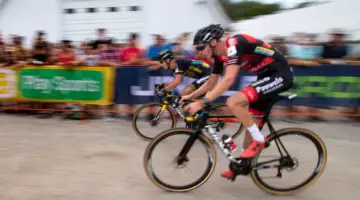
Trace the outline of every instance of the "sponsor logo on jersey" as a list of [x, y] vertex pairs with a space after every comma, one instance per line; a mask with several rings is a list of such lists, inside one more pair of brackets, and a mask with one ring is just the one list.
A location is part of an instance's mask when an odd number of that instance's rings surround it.
[[253, 88], [254, 87], [265, 82], [270, 80], [270, 77], [266, 77], [252, 84]]
[[233, 38], [229, 38], [227, 42], [228, 46], [234, 46], [238, 44], [238, 43], [237, 39], [232, 37]]
[[209, 65], [207, 63], [203, 62], [202, 65], [204, 68], [209, 68]]
[[191, 66], [190, 65], [189, 70], [197, 73], [202, 73], [203, 71], [197, 67], [195, 66]]
[[270, 49], [259, 46], [255, 48], [254, 53], [255, 53], [267, 56], [273, 56], [275, 52], [275, 51]]
[[231, 46], [227, 48], [227, 56], [230, 57], [234, 56], [238, 53], [237, 52], [236, 46]]
[[283, 84], [283, 78], [281, 77], [276, 77], [274, 81], [267, 84], [263, 86], [259, 86], [255, 88], [257, 92], [258, 93], [262, 92], [267, 93], [271, 91], [273, 91], [273, 89], [277, 89], [278, 87], [276, 86], [279, 86]]
[[206, 77], [203, 77], [197, 80], [197, 81], [195, 82], [199, 84], [205, 82], [209, 79], [209, 76], [204, 76]]

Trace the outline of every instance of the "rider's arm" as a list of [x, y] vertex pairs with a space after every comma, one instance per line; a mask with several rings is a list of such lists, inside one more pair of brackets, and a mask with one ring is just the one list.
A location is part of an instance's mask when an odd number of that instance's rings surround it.
[[195, 99], [204, 94], [208, 91], [212, 90], [215, 86], [218, 80], [218, 75], [214, 74], [211, 74], [207, 82], [204, 84], [198, 89], [189, 95], [190, 99]]
[[226, 67], [224, 76], [218, 83], [213, 90], [212, 90], [206, 94], [206, 101], [211, 102], [215, 100], [220, 96], [226, 91], [235, 83], [236, 79], [238, 73], [240, 68], [239, 65], [233, 64], [234, 65], [229, 65]]
[[226, 43], [227, 49], [227, 64], [223, 78], [215, 87], [212, 91], [208, 92], [205, 97], [205, 101], [210, 102], [215, 100], [231, 87], [235, 82], [239, 71], [242, 65], [240, 62], [239, 58], [241, 57], [243, 50], [244, 47], [247, 42], [244, 38], [240, 37], [236, 38], [232, 37], [232, 38], [227, 39]]
[[149, 66], [148, 69], [151, 70], [155, 71], [160, 69], [161, 67], [162, 69], [162, 66], [160, 62], [158, 61], [148, 61], [147, 64]]
[[173, 81], [172, 81], [167, 85], [166, 86], [164, 89], [165, 91], [169, 91], [175, 88], [180, 84], [181, 84], [183, 76], [182, 74], [176, 74], [174, 77]]

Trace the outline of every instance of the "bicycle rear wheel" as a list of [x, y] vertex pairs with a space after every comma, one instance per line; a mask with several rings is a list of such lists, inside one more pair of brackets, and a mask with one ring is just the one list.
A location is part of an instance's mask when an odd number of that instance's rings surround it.
[[[144, 155], [144, 159], [143, 163], [145, 171], [150, 180], [157, 186], [167, 191], [176, 192], [186, 192], [194, 189], [202, 185], [209, 179], [215, 168], [216, 162], [216, 151], [212, 143], [208, 138], [201, 134], [196, 136], [195, 130], [183, 128], [174, 128], [166, 131], [158, 135], [149, 143]], [[169, 176], [174, 176], [177, 171], [183, 170], [185, 171], [191, 167], [192, 164], [195, 169], [187, 170], [191, 172], [198, 171], [200, 172], [189, 176], [190, 181], [184, 179], [188, 177], [185, 173], [181, 173], [179, 178], [172, 178]], [[181, 149], [185, 146], [188, 151], [185, 155], [181, 155]], [[197, 161], [200, 159], [205, 159], [204, 168], [198, 167], [203, 165]], [[195, 138], [195, 142], [188, 147], [188, 141]], [[166, 150], [156, 150], [162, 147], [160, 146], [165, 146]], [[160, 167], [160, 165], [166, 164], [168, 166]], [[198, 153], [205, 153], [202, 156]], [[157, 160], [157, 155], [159, 155], [158, 163]], [[169, 170], [168, 174], [164, 173]], [[169, 162], [165, 161], [169, 158]]]
[[[283, 129], [278, 131], [274, 134], [269, 135], [268, 140], [267, 147], [260, 152], [260, 154], [252, 160], [253, 171], [251, 173], [251, 177], [255, 184], [263, 190], [272, 194], [279, 195], [291, 195], [300, 192], [314, 183], [322, 174], [325, 168], [327, 160], [327, 151], [324, 142], [314, 133], [306, 129], [294, 128], [287, 129]], [[298, 173], [299, 170], [305, 170], [310, 157], [314, 157], [314, 166], [310, 166], [308, 172]], [[302, 157], [296, 156], [294, 154], [300, 154], [300, 152], [306, 150], [310, 150], [311, 153], [307, 153], [306, 156], [307, 160]], [[296, 183], [283, 183], [277, 184], [278, 180], [283, 180]], [[292, 147], [296, 147], [297, 146], [301, 146], [300, 150], [288, 150]], [[269, 176], [266, 174], [271, 174], [275, 176]], [[271, 168], [276, 170], [271, 172]], [[309, 146], [305, 146], [308, 142]], [[299, 177], [300, 181], [296, 181]], [[294, 137], [292, 140], [290, 136]], [[262, 155], [265, 158], [261, 158]]]
[[235, 116], [231, 118], [229, 117], [225, 118], [221, 118], [220, 115], [233, 115], [231, 111], [227, 106], [226, 104], [219, 104], [212, 106], [209, 110], [209, 114], [213, 116], [214, 115], [219, 115], [219, 117], [218, 118], [214, 118], [208, 119], [214, 121], [218, 121], [220, 120], [225, 122], [225, 129], [220, 132], [230, 135], [233, 139], [234, 139], [238, 137], [244, 130], [244, 127], [242, 123], [238, 122], [237, 118]]
[[[135, 132], [138, 136], [144, 140], [148, 141], [153, 139], [156, 135], [162, 131], [167, 130], [171, 128], [175, 128], [176, 124], [176, 119], [175, 115], [168, 105], [163, 104], [155, 102], [151, 102], [153, 103], [148, 103], [143, 105], [137, 109], [134, 115], [132, 122], [132, 127]], [[159, 125], [162, 120], [168, 120], [163, 123], [159, 126]], [[143, 129], [139, 127], [146, 127]]]

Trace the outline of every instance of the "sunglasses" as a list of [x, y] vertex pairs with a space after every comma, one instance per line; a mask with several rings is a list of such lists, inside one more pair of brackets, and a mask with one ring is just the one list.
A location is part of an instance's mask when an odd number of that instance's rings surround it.
[[197, 51], [201, 51], [205, 49], [207, 45], [208, 44], [200, 44], [195, 47]]

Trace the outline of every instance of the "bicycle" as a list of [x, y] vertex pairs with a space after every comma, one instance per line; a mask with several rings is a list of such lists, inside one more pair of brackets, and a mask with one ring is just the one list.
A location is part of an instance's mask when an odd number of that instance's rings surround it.
[[[172, 96], [170, 92], [161, 97], [156, 95], [160, 102], [151, 102], [143, 105], [136, 110], [132, 121], [132, 125], [133, 129], [138, 136], [144, 140], [148, 141], [153, 139], [153, 137], [147, 135], [143, 132], [140, 131], [137, 124], [140, 114], [142, 110], [152, 108], [154, 111], [157, 106], [159, 111], [151, 118], [150, 122], [150, 126], [153, 127], [158, 125], [161, 118], [165, 111], [169, 112], [168, 113], [170, 121], [171, 119], [170, 127], [163, 130], [167, 130], [169, 128], [175, 128], [177, 124], [176, 113], [185, 123], [185, 127], [190, 129], [193, 125], [194, 119], [192, 116], [186, 116], [180, 109], [180, 102], [179, 104], [180, 97]], [[212, 112], [222, 111], [227, 108], [227, 104], [219, 104], [217, 105], [210, 105], [209, 111]], [[212, 120], [217, 121], [228, 119], [234, 119], [234, 115], [214, 115], [212, 116]], [[230, 136], [234, 139], [244, 130], [244, 128], [241, 123], [239, 127], [235, 130], [237, 131]], [[158, 85], [155, 85], [155, 90], [159, 90]]]
[[[237, 175], [250, 175], [254, 183], [261, 189], [269, 193], [277, 195], [290, 195], [301, 191], [315, 182], [322, 174], [325, 168], [327, 160], [327, 151], [324, 143], [318, 135], [309, 130], [301, 128], [287, 128], [276, 131], [269, 120], [269, 116], [272, 106], [277, 102], [281, 100], [290, 100], [297, 95], [279, 95], [273, 102], [263, 118], [262, 123], [266, 123], [270, 131], [264, 148], [256, 157], [249, 159], [234, 158], [231, 154], [230, 150], [217, 135], [222, 126], [221, 122], [210, 122], [206, 121], [212, 116], [208, 114], [208, 105], [203, 111], [199, 112], [197, 120], [197, 126], [195, 129], [185, 128], [177, 128], [164, 131], [155, 137], [148, 145], [144, 154], [143, 163], [145, 171], [149, 179], [157, 186], [167, 191], [176, 192], [186, 192], [198, 188], [208, 180], [214, 171], [217, 159], [215, 147], [216, 144], [230, 162], [229, 168], [235, 173], [231, 180], [235, 181]], [[154, 162], [153, 157], [154, 151], [159, 144], [169, 144], [168, 139], [174, 136], [185, 136], [186, 141], [180, 152], [176, 151], [175, 159], [171, 162], [179, 169], [185, 169], [189, 163], [189, 153], [191, 149], [198, 148], [201, 145], [193, 146], [196, 141], [203, 145], [206, 151], [208, 163], [203, 173], [193, 182], [176, 185], [165, 182], [155, 173], [153, 168]], [[286, 149], [283, 141], [291, 136], [297, 136], [296, 143], [299, 143], [300, 139], [307, 139], [316, 149], [313, 155], [317, 156], [316, 166], [309, 176], [304, 181], [288, 187], [280, 187], [271, 185], [265, 181], [267, 177], [261, 176], [263, 170], [267, 170], [275, 169], [276, 178], [282, 178], [283, 173], [288, 172], [290, 173], [296, 170], [300, 164], [299, 158], [292, 156], [287, 149], [292, 146], [288, 144]], [[273, 146], [278, 157], [259, 162], [259, 156], [270, 151]], [[161, 155], [161, 163], [165, 163], [166, 155]], [[162, 154], [169, 154], [169, 148], [165, 151], [161, 151]], [[180, 178], [175, 180], [181, 180], [186, 176], [182, 175]], [[289, 180], [293, 180], [297, 177], [292, 176]], [[177, 140], [174, 144], [180, 144]], [[171, 149], [177, 149], [171, 145]], [[196, 149], [192, 153], [197, 153]], [[160, 169], [158, 166], [154, 169]], [[207, 130], [206, 134], [203, 129]], [[305, 168], [302, 165], [301, 169]]]

